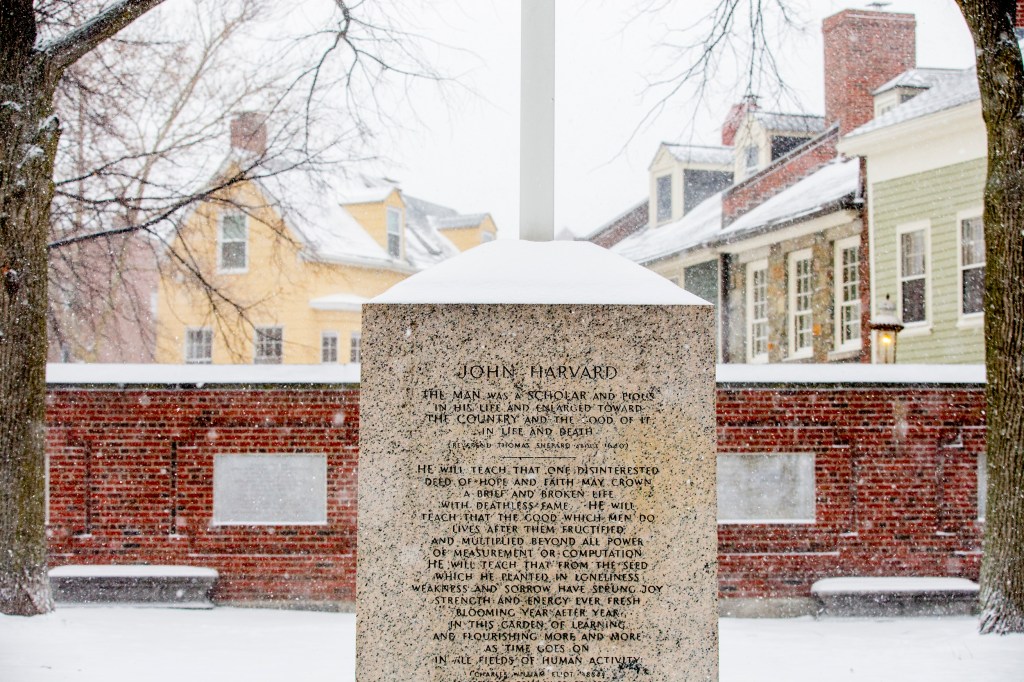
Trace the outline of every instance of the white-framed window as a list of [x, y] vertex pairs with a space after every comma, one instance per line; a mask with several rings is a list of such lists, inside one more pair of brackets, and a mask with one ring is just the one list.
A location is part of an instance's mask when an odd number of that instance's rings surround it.
[[959, 259], [960, 313], [962, 317], [980, 319], [983, 313], [985, 286], [985, 268], [986, 260], [983, 222], [980, 214], [959, 218]]
[[481, 232], [481, 243], [487, 243], [495, 240], [496, 236], [493, 232], [487, 231], [486, 230]]
[[327, 457], [323, 454], [251, 454], [218, 454], [214, 455], [213, 510], [213, 525], [321, 525], [327, 523]]
[[218, 271], [223, 272], [246, 272], [248, 265], [248, 232], [246, 216], [240, 213], [226, 213], [221, 218], [218, 237]]
[[386, 211], [387, 215], [386, 219], [387, 225], [387, 249], [390, 256], [397, 258], [401, 257], [401, 212], [395, 208], [388, 207]]
[[908, 326], [927, 324], [929, 318], [928, 311], [928, 224], [916, 223], [899, 227], [897, 233], [899, 293], [899, 310], [903, 323]]
[[361, 363], [361, 332], [352, 332], [350, 338], [350, 363]]
[[809, 357], [813, 354], [812, 268], [812, 256], [810, 248], [788, 254], [788, 303], [787, 310], [789, 338], [789, 355], [794, 358]]
[[656, 178], [656, 218], [658, 223], [672, 219], [672, 179], [671, 175], [666, 175]]
[[254, 343], [254, 364], [281, 364], [283, 360], [283, 328], [279, 326], [261, 326], [255, 328]]
[[331, 331], [326, 331], [321, 333], [321, 363], [337, 363], [339, 358], [339, 338], [337, 332]]
[[745, 172], [747, 176], [752, 175], [758, 170], [760, 159], [760, 151], [758, 145], [750, 145], [745, 148], [744, 154], [745, 168]]
[[768, 362], [768, 337], [767, 260], [749, 262], [746, 267], [747, 357], [748, 362]]
[[861, 348], [861, 311], [859, 274], [860, 260], [860, 238], [856, 236], [836, 241], [834, 247], [834, 277], [835, 351], [854, 350]]
[[211, 328], [190, 328], [186, 330], [185, 343], [185, 360], [186, 364], [210, 364], [212, 361], [212, 343], [213, 333]]
[[816, 514], [815, 469], [815, 453], [722, 453], [717, 456], [718, 523], [814, 523]]

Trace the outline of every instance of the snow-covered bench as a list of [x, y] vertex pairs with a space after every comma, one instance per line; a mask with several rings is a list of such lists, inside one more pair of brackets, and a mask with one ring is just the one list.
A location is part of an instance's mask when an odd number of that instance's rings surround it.
[[218, 578], [218, 571], [208, 568], [173, 565], [68, 565], [51, 569], [48, 574], [56, 603], [91, 604], [128, 603], [143, 606], [166, 606], [178, 608], [212, 608], [211, 594]]
[[977, 612], [978, 584], [966, 579], [943, 577], [845, 577], [819, 580], [812, 585], [812, 595], [818, 599], [821, 605], [820, 614], [825, 616], [966, 615]]

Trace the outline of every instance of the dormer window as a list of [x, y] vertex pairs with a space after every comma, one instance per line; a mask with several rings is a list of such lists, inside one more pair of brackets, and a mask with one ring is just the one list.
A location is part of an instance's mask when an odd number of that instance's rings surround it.
[[399, 210], [394, 208], [387, 208], [387, 249], [390, 256], [398, 259], [401, 255], [401, 214]]
[[751, 175], [758, 170], [759, 162], [759, 148], [755, 145], [750, 145], [745, 148], [745, 167], [746, 175]]
[[221, 272], [243, 272], [247, 270], [247, 247], [248, 239], [246, 217], [242, 214], [231, 213], [223, 215], [220, 225], [218, 251], [218, 267]]
[[656, 180], [656, 216], [659, 223], [672, 219], [672, 180], [671, 175], [660, 176]]

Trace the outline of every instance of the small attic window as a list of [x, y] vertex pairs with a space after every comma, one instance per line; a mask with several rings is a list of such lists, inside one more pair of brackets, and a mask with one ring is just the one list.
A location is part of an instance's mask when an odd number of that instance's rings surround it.
[[390, 256], [397, 258], [401, 257], [401, 214], [397, 209], [391, 208], [387, 208], [387, 249]]
[[218, 251], [219, 271], [224, 272], [244, 272], [247, 268], [247, 244], [248, 240], [246, 219], [245, 215], [236, 213], [224, 214], [220, 225]]
[[759, 165], [759, 148], [755, 145], [750, 145], [745, 148], [745, 168], [747, 175], [753, 174], [757, 169]]
[[660, 176], [656, 180], [656, 216], [659, 223], [671, 219], [672, 215], [672, 180], [671, 175]]

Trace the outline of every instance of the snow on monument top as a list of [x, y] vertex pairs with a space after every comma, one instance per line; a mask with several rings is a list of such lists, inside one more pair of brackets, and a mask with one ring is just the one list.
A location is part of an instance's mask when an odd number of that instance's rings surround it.
[[479, 246], [402, 281], [371, 301], [371, 303], [407, 304], [606, 304], [629, 305], [710, 305], [705, 301], [686, 291], [659, 275], [603, 248], [588, 242], [499, 240]]

